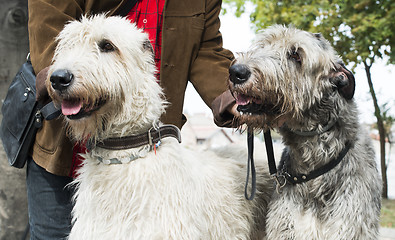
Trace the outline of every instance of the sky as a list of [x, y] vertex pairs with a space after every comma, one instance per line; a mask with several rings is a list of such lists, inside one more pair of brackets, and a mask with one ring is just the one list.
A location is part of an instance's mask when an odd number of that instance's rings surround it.
[[[225, 15], [220, 16], [221, 22], [221, 26], [220, 30], [223, 36], [224, 47], [235, 53], [247, 51], [256, 34], [252, 30], [252, 25], [249, 19], [249, 14], [252, 10], [252, 6], [246, 6], [247, 12], [238, 18], [230, 11]], [[395, 117], [395, 65], [386, 65], [384, 61], [378, 59], [371, 69], [372, 78], [378, 100], [380, 105], [388, 101], [388, 106], [393, 108], [391, 114]], [[361, 121], [365, 123], [370, 123], [375, 122], [373, 104], [369, 90], [365, 71], [362, 65], [360, 65], [355, 68], [356, 91], [354, 96], [359, 108]], [[212, 114], [210, 110], [204, 103], [194, 89], [192, 85], [188, 84], [184, 105], [184, 111], [189, 114], [205, 113], [208, 115]]]

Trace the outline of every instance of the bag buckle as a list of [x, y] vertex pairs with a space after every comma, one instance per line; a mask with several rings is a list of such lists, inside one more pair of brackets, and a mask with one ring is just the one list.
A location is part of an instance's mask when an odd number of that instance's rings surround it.
[[35, 114], [34, 121], [34, 125], [37, 129], [41, 128], [43, 123], [42, 124], [43, 117], [40, 110], [38, 109]]

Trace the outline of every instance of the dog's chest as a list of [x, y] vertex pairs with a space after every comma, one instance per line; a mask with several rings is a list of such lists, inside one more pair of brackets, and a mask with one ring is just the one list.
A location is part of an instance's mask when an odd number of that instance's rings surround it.
[[86, 238], [77, 238], [81, 239], [162, 239], [169, 234], [164, 227], [164, 219], [168, 219], [169, 223], [173, 221], [176, 216], [169, 216], [173, 211], [166, 212], [162, 209], [169, 209], [177, 207], [167, 205], [167, 200], [171, 198], [171, 193], [176, 192], [171, 188], [176, 188], [177, 183], [170, 184], [170, 176], [167, 168], [160, 164], [160, 160], [167, 161], [151, 155], [145, 158], [126, 164], [121, 164], [107, 165], [96, 162], [92, 159], [88, 159], [89, 162], [82, 167], [80, 176], [78, 180], [80, 185], [77, 191], [76, 203], [73, 210], [73, 217], [77, 219], [72, 231], [81, 234], [86, 234]]
[[315, 199], [308, 199], [308, 197], [302, 197], [300, 192], [293, 191], [292, 189], [285, 189], [281, 194], [277, 194], [270, 204], [269, 207], [269, 214], [267, 218], [268, 229], [269, 235], [269, 239], [288, 239], [325, 239], [325, 236], [322, 235], [328, 224], [328, 219], [323, 216], [325, 205]]
[[[177, 149], [163, 147], [156, 153], [150, 153], [144, 158], [126, 164], [106, 165], [91, 161], [82, 166], [73, 217], [76, 219], [72, 232], [81, 239], [191, 239], [195, 237], [201, 239], [215, 239], [216, 234], [227, 234], [235, 229], [229, 229], [229, 223], [224, 220], [221, 214], [212, 214], [226, 211], [220, 203], [224, 195], [216, 188], [209, 188], [205, 186], [223, 184], [231, 176], [218, 177], [218, 168], [209, 166], [195, 157]], [[240, 215], [232, 217], [229, 222], [238, 222], [235, 232], [245, 227], [246, 220], [240, 221], [244, 216], [246, 209], [240, 208]], [[235, 198], [225, 200], [228, 203], [237, 204], [237, 195], [229, 194]], [[213, 221], [217, 222], [217, 226], [212, 226]]]

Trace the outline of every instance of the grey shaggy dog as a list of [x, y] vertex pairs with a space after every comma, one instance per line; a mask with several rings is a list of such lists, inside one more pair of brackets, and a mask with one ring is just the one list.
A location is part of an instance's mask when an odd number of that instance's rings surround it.
[[[267, 218], [267, 239], [307, 240], [305, 239], [348, 240], [378, 239], [382, 184], [375, 164], [375, 154], [368, 135], [358, 121], [357, 107], [353, 99], [355, 84], [354, 76], [345, 66], [330, 44], [319, 34], [315, 34], [293, 28], [276, 25], [261, 32], [250, 50], [239, 57], [230, 68], [230, 89], [237, 101], [241, 115], [238, 119], [239, 124], [246, 124], [255, 129], [277, 128], [282, 136], [285, 146], [276, 176], [277, 190], [269, 206]], [[320, 175], [315, 177], [317, 171]]]

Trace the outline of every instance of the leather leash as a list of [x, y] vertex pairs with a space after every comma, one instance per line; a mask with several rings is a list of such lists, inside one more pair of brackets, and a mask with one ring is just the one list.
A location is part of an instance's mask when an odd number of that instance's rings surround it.
[[[254, 161], [253, 157], [254, 147], [254, 139], [253, 130], [252, 128], [248, 128], [247, 136], [248, 154], [248, 165], [246, 182], [245, 189], [245, 198], [248, 200], [253, 200], [254, 197], [256, 192], [256, 173]], [[270, 129], [269, 129], [265, 132], [264, 133], [264, 137], [269, 168], [270, 174], [271, 176], [275, 175], [277, 171], [276, 166], [272, 141]], [[248, 195], [248, 186], [250, 175], [250, 170], [251, 172], [251, 193], [252, 194]]]
[[[253, 200], [254, 197], [256, 192], [256, 173], [254, 161], [253, 157], [254, 147], [254, 137], [253, 130], [249, 128], [248, 129], [247, 135], [248, 155], [248, 160], [247, 173], [245, 189], [245, 198], [248, 200]], [[248, 186], [250, 175], [250, 170], [251, 172], [251, 178], [252, 184], [251, 189], [251, 193], [252, 194], [248, 195]]]
[[[281, 168], [280, 172], [277, 171], [270, 129], [264, 132], [264, 138], [266, 149], [267, 156], [268, 160], [268, 164], [270, 175], [275, 179], [276, 183], [276, 188], [277, 192], [280, 192], [280, 189], [285, 186], [287, 181], [295, 185], [296, 184], [303, 183], [316, 178], [328, 172], [337, 166], [344, 158], [348, 152], [352, 145], [348, 140], [345, 145], [345, 146], [336, 158], [331, 159], [328, 163], [323, 166], [319, 168], [314, 170], [307, 174], [295, 174], [293, 175], [287, 172], [284, 164]], [[245, 189], [245, 197], [249, 200], [253, 200], [256, 192], [256, 174], [253, 156], [254, 147], [253, 134], [253, 129], [248, 128], [247, 142], [248, 146], [248, 162], [247, 177]], [[251, 193], [249, 197], [247, 192], [249, 180], [250, 170], [252, 175]]]

